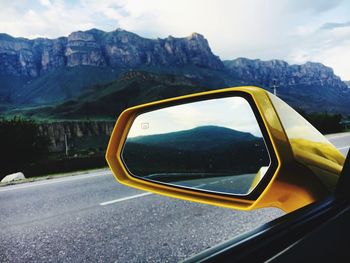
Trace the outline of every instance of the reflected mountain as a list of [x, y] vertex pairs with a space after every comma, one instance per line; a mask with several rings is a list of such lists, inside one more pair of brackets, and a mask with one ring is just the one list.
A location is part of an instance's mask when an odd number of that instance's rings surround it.
[[128, 142], [139, 143], [145, 145], [151, 145], [159, 147], [159, 146], [169, 148], [192, 150], [207, 150], [224, 146], [229, 142], [232, 143], [234, 142], [253, 141], [259, 138], [254, 136], [250, 133], [242, 132], [227, 128], [218, 126], [209, 125], [207, 126], [202, 126], [191, 129], [168, 133], [162, 134], [158, 134], [146, 136], [140, 136], [132, 138], [128, 138]]
[[270, 160], [263, 138], [255, 136], [249, 133], [218, 126], [202, 126], [191, 129], [168, 133], [128, 138], [125, 144], [123, 152], [123, 159], [130, 172], [136, 176], [151, 178], [159, 176], [166, 182], [206, 177], [233, 175], [238, 175], [256, 173], [263, 166], [269, 166]]

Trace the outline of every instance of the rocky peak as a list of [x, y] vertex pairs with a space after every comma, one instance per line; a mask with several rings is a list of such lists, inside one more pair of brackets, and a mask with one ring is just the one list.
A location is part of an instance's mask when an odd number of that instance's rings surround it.
[[329, 76], [334, 75], [334, 73], [333, 69], [324, 65], [320, 63], [312, 62], [306, 62], [305, 64], [299, 65], [298, 66], [294, 65], [294, 67], [299, 67], [299, 71], [303, 73], [303, 74], [316, 75], [320, 76], [323, 79], [328, 77]]
[[187, 38], [194, 38], [205, 39], [203, 35], [199, 33], [195, 32], [194, 32]]
[[96, 40], [94, 33], [97, 33], [92, 30], [88, 31], [79, 31], [71, 33], [68, 37], [68, 42], [65, 50], [65, 54], [67, 61], [67, 66], [72, 67], [81, 65], [100, 66], [106, 66], [106, 61], [102, 53], [101, 46]]
[[89, 41], [87, 42], [95, 41], [93, 34], [89, 33], [91, 32], [86, 32], [78, 31], [71, 33], [68, 37], [68, 42], [77, 41]]
[[97, 29], [93, 29], [86, 31], [79, 31], [71, 33], [68, 37], [63, 37], [56, 39], [35, 39], [31, 40], [22, 38], [14, 38], [6, 34], [0, 34], [0, 75], [6, 75], [32, 77], [37, 77], [62, 66], [73, 67], [83, 65], [102, 67], [123, 68], [134, 68], [140, 66], [181, 66], [192, 65], [214, 69], [223, 69], [224, 67], [219, 58], [212, 53], [207, 41], [202, 35], [195, 33], [186, 38], [180, 38], [170, 37], [163, 39], [147, 39], [119, 28], [111, 32], [105, 32]]
[[278, 60], [276, 59], [267, 61], [263, 61], [259, 59], [254, 59], [242, 58], [238, 58], [233, 60], [224, 62], [226, 63], [226, 64], [229, 68], [238, 67], [260, 67], [264, 66], [265, 67], [267, 66], [272, 68], [279, 67], [287, 67], [288, 65], [288, 63], [282, 60]]
[[266, 87], [271, 87], [275, 81], [279, 86], [307, 85], [335, 87], [343, 91], [346, 91], [346, 85], [339, 77], [335, 75], [332, 69], [320, 63], [308, 62], [301, 65], [290, 65], [286, 62], [282, 60], [277, 60], [263, 61], [258, 59], [252, 60], [244, 58], [239, 58], [229, 61], [224, 61], [227, 72], [238, 79], [242, 79], [249, 83], [262, 85]]
[[199, 43], [204, 46], [210, 47], [209, 46], [207, 39], [202, 35], [198, 33], [195, 32], [193, 33], [189, 36], [188, 35], [187, 40]]
[[15, 38], [5, 33], [0, 33], [0, 41], [13, 41]]

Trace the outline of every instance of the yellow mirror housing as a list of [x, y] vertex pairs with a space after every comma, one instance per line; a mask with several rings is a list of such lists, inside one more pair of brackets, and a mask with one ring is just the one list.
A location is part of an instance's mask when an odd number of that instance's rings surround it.
[[[297, 113], [281, 100], [261, 88], [253, 87], [236, 87], [188, 95], [145, 104], [127, 109], [118, 118], [110, 139], [106, 154], [106, 160], [115, 177], [121, 183], [133, 187], [163, 195], [207, 204], [243, 210], [249, 210], [266, 207], [276, 207], [289, 212], [311, 203], [333, 193], [345, 160], [344, 156], [323, 136]], [[241, 96], [247, 98], [256, 115], [268, 143], [270, 154], [274, 164], [270, 167], [271, 172], [269, 176], [263, 177], [261, 170], [257, 173], [251, 186], [252, 192], [246, 196], [230, 195], [178, 187], [141, 179], [132, 175], [123, 162], [122, 155], [125, 140], [135, 118], [142, 113], [175, 105], [179, 105], [195, 101], [203, 101], [215, 98], [228, 97], [231, 96]]]

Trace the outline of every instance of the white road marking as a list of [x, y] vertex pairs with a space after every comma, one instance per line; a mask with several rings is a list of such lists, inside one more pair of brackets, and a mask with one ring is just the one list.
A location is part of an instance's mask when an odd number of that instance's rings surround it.
[[195, 188], [199, 188], [207, 185], [208, 184], [203, 184], [205, 183], [193, 186]]
[[27, 184], [16, 186], [4, 186], [4, 189], [0, 189], [0, 192], [10, 191], [15, 190], [28, 188], [33, 187], [46, 185], [58, 183], [67, 182], [71, 181], [84, 179], [103, 175], [108, 175], [112, 173], [108, 171], [109, 172], [102, 172], [91, 174], [84, 174], [80, 176], [73, 176], [67, 177], [63, 179], [49, 179], [48, 181], [40, 182], [33, 182], [29, 184]]
[[103, 206], [116, 203], [126, 201], [128, 200], [137, 198], [153, 194], [154, 193], [147, 192], [145, 193], [140, 194], [127, 197], [122, 198], [109, 201], [101, 203], [99, 204], [102, 206]]
[[350, 148], [350, 146], [347, 146], [343, 147], [339, 147], [336, 149], [341, 150], [345, 149]]
[[337, 139], [346, 137], [350, 137], [350, 132], [346, 132], [344, 133], [332, 134], [326, 135], [324, 136], [328, 139]]

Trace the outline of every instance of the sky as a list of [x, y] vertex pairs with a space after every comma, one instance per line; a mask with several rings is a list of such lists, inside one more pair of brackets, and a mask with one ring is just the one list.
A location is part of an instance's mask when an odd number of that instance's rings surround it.
[[54, 38], [68, 35], [74, 31], [96, 28], [106, 31], [111, 31], [121, 28], [147, 38], [163, 38], [171, 35], [175, 37], [185, 37], [194, 32], [203, 34], [207, 39], [213, 52], [223, 60], [244, 57], [263, 60], [282, 59], [292, 64], [300, 64], [309, 61], [320, 62], [333, 68], [336, 74], [344, 80], [350, 80], [350, 0], [233, 0], [99, 0], [0, 0], [0, 32], [9, 34], [13, 36], [30, 38], [43, 37]]
[[235, 130], [250, 133], [257, 137], [263, 137], [257, 121], [249, 103], [243, 97], [230, 97], [228, 98], [224, 98], [208, 100], [190, 103], [161, 109], [142, 114], [135, 119], [129, 132], [128, 137], [132, 137], [167, 133], [191, 129], [202, 126], [217, 126], [224, 127]]

